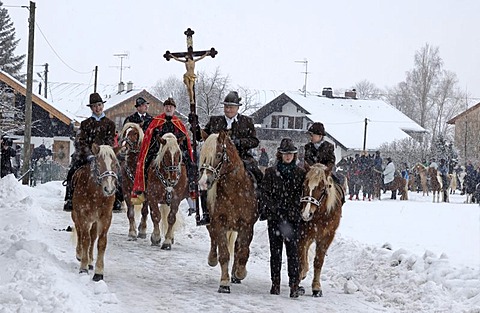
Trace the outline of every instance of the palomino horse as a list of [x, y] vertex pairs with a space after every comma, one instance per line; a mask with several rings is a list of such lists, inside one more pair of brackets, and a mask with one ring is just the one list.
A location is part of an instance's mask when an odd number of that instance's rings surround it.
[[[444, 200], [443, 198], [442, 181], [442, 180], [437, 170], [433, 167], [429, 167], [427, 170], [430, 179], [430, 183], [433, 195], [433, 202], [440, 202]], [[435, 201], [435, 197], [436, 199], [438, 201]]]
[[[126, 148], [125, 159], [121, 162], [122, 180], [122, 188], [125, 195], [130, 195], [132, 191], [137, 163], [141, 145], [144, 135], [140, 126], [136, 123], [126, 123], [123, 128], [120, 135], [122, 144]], [[137, 240], [137, 232], [135, 220], [135, 209], [130, 197], [126, 196], [125, 200], [127, 207], [127, 215], [129, 222], [129, 229], [128, 236], [129, 240]], [[145, 201], [142, 206], [142, 215], [148, 215], [148, 205]], [[143, 232], [138, 232], [138, 238], [146, 238], [146, 228]]]
[[301, 215], [305, 223], [301, 223], [300, 230], [299, 248], [300, 268], [300, 278], [304, 279], [309, 269], [308, 258], [308, 253], [310, 245], [315, 242], [316, 246], [314, 264], [314, 271], [312, 285], [312, 292], [314, 297], [318, 297], [322, 296], [322, 292], [320, 276], [326, 253], [330, 245], [333, 240], [341, 218], [343, 201], [342, 203], [343, 192], [340, 186], [334, 183], [329, 171], [327, 167], [322, 164], [315, 164], [308, 170], [304, 184], [303, 195], [301, 199], [302, 206]]
[[72, 219], [75, 225], [75, 229], [77, 236], [76, 256], [80, 263], [80, 273], [88, 273], [88, 269], [93, 269], [93, 251], [95, 242], [98, 237], [97, 247], [98, 251], [93, 279], [95, 281], [103, 280], [104, 268], [104, 256], [107, 243], [107, 235], [111, 222], [116, 189], [118, 166], [118, 162], [114, 150], [109, 146], [105, 145], [97, 146], [95, 143], [92, 147], [92, 151], [95, 156], [94, 160], [91, 161], [90, 166], [86, 165], [79, 168], [75, 173], [72, 181], [74, 188], [72, 202], [73, 206], [72, 215]]
[[210, 234], [211, 244], [208, 259], [208, 264], [213, 267], [220, 263], [221, 273], [219, 293], [230, 293], [230, 279], [228, 268], [230, 258], [229, 247], [233, 250], [232, 282], [238, 283], [247, 276], [246, 264], [248, 260], [250, 251], [250, 244], [253, 237], [254, 225], [258, 217], [256, 196], [253, 183], [246, 170], [235, 146], [226, 133], [222, 131], [218, 134], [211, 134], [205, 141], [200, 154], [200, 175], [199, 184], [200, 190], [207, 190], [207, 202], [211, 223], [207, 228]]
[[[154, 228], [151, 238], [152, 245], [159, 245], [161, 240], [161, 234], [159, 224], [162, 221], [162, 231], [165, 235], [165, 239], [160, 249], [170, 250], [174, 240], [174, 231], [178, 226], [177, 213], [181, 201], [189, 197], [187, 178], [185, 164], [182, 163], [182, 153], [178, 141], [184, 140], [185, 136], [177, 139], [175, 135], [171, 133], [166, 133], [162, 137], [158, 136], [157, 139], [161, 144], [156, 158], [150, 165], [147, 173], [146, 198], [151, 211], [151, 217]], [[146, 222], [147, 216], [142, 213], [142, 217], [139, 229], [141, 233], [146, 228]]]
[[419, 163], [418, 163], [414, 166], [414, 170], [419, 174], [420, 178], [420, 184], [422, 189], [423, 195], [423, 196], [427, 195], [428, 196], [429, 195], [429, 191], [427, 181], [427, 169], [423, 164]]

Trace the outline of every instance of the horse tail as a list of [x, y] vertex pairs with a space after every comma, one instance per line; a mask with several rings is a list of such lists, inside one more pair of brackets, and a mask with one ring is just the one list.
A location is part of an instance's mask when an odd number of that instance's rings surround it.
[[227, 234], [228, 250], [231, 257], [232, 259], [234, 255], [234, 253], [235, 244], [238, 234], [238, 232], [234, 231], [227, 231]]

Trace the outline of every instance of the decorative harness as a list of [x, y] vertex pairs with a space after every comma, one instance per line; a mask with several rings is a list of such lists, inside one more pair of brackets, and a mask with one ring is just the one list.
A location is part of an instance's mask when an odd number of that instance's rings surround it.
[[91, 171], [95, 174], [96, 178], [96, 182], [100, 187], [101, 183], [101, 180], [104, 178], [108, 177], [112, 177], [118, 180], [118, 176], [117, 175], [114, 171], [108, 170], [100, 174], [96, 156], [93, 161], [90, 163]]
[[301, 204], [303, 202], [304, 202], [312, 204], [318, 207], [320, 207], [321, 204], [327, 194], [327, 187], [325, 186], [322, 190], [319, 200], [314, 197], [310, 196], [305, 196], [300, 199]]
[[[135, 142], [131, 141], [128, 137], [122, 140], [122, 142], [126, 142], [126, 144], [132, 148], [128, 150], [128, 153], [137, 154], [140, 152], [140, 151], [138, 143], [139, 139]], [[129, 167], [125, 164], [124, 169], [126, 174], [130, 181], [134, 182], [135, 175], [134, 174]], [[135, 149], [133, 149], [133, 147], [138, 147]]]
[[218, 166], [214, 167], [209, 164], [205, 164], [205, 163], [201, 165], [200, 170], [206, 170], [212, 172], [212, 173], [214, 177], [214, 182], [218, 180], [220, 176], [220, 171], [223, 164], [228, 161], [228, 157], [226, 149], [226, 144], [222, 142], [222, 156], [221, 161], [216, 165]]
[[[173, 182], [165, 178], [161, 172], [160, 165], [159, 167], [158, 164], [155, 164], [155, 173], [157, 177], [165, 188], [166, 190], [165, 200], [168, 206], [169, 205], [170, 205], [173, 197], [172, 193], [174, 188], [177, 184], [181, 176], [181, 169], [182, 161], [180, 157], [180, 163], [179, 161], [178, 165], [166, 166], [165, 165], [161, 167], [163, 169], [168, 173], [177, 173], [176, 178]], [[162, 160], [162, 166], [164, 163], [163, 158]]]

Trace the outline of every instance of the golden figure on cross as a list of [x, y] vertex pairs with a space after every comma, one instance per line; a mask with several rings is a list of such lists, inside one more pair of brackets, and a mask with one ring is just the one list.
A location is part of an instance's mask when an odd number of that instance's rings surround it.
[[213, 48], [209, 50], [205, 51], [193, 51], [193, 41], [192, 36], [195, 32], [189, 28], [183, 33], [187, 36], [187, 52], [180, 52], [172, 53], [167, 50], [164, 56], [168, 62], [172, 58], [175, 60], [185, 64], [186, 72], [183, 77], [183, 82], [185, 83], [189, 97], [191, 105], [195, 105], [195, 92], [194, 88], [196, 76], [195, 73], [195, 63], [209, 55], [210, 55], [213, 59], [218, 52]]

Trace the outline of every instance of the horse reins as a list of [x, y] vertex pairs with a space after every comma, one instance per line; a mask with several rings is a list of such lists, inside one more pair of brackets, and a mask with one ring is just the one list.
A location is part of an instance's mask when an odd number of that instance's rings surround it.
[[[155, 173], [157, 177], [165, 188], [166, 188], [166, 197], [165, 201], [169, 206], [171, 202], [173, 189], [177, 184], [180, 179], [181, 175], [181, 163], [182, 165], [181, 159], [179, 163], [179, 164], [175, 166], [163, 166], [162, 168], [163, 170], [164, 168], [167, 173], [171, 173], [173, 172], [177, 174], [175, 181], [172, 183], [164, 177], [160, 170], [160, 167], [157, 165], [155, 165]], [[164, 164], [163, 160], [162, 159], [162, 164]]]

